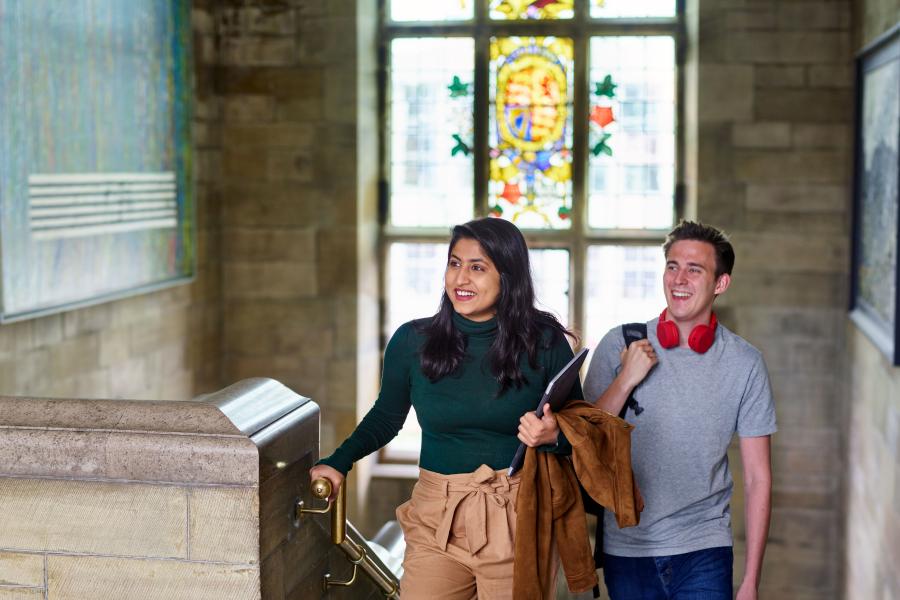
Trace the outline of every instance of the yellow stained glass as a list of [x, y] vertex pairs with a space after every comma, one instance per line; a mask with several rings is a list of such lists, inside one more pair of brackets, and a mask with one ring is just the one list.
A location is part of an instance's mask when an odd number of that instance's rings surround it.
[[550, 20], [571, 19], [574, 15], [574, 0], [490, 0], [490, 18], [497, 20]]
[[492, 215], [506, 218], [525, 228], [569, 228], [572, 200], [572, 69], [574, 49], [572, 39], [549, 37], [507, 37], [491, 39], [491, 80], [489, 210]]

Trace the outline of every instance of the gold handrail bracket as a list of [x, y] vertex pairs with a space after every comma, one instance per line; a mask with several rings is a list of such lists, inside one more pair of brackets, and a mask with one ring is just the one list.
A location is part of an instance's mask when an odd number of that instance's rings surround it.
[[[330, 586], [350, 586], [356, 581], [359, 567], [376, 583], [388, 599], [399, 600], [399, 581], [395, 575], [383, 567], [380, 561], [376, 562], [364, 544], [360, 545], [347, 536], [346, 489], [346, 480], [339, 486], [335, 500], [323, 508], [305, 508], [303, 500], [298, 500], [295, 510], [297, 520], [304, 514], [331, 514], [331, 530], [333, 543], [339, 546], [353, 566], [353, 571], [349, 580], [345, 581], [332, 580], [331, 574], [326, 574], [323, 579], [323, 587], [326, 591]], [[330, 481], [324, 478], [314, 480], [311, 487], [312, 494], [319, 499], [327, 499], [332, 494], [333, 489]]]
[[[322, 478], [314, 480], [311, 489], [314, 496], [320, 499], [326, 499], [331, 495], [332, 489], [332, 485], [329, 480]], [[326, 514], [332, 509], [332, 504], [328, 503], [324, 508], [306, 508], [304, 500], [298, 500], [295, 509], [295, 519], [298, 521], [303, 514]]]

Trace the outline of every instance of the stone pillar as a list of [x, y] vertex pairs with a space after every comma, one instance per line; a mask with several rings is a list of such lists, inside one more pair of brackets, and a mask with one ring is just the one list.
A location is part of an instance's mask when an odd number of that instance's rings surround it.
[[[696, 139], [687, 156], [697, 217], [730, 233], [737, 255], [732, 288], [716, 303], [721, 321], [759, 348], [766, 358], [776, 397], [779, 431], [773, 438], [773, 515], [760, 596], [768, 599], [835, 598], [840, 584], [840, 534], [842, 455], [843, 358], [849, 256], [848, 227], [853, 108], [849, 1], [814, 2], [699, 0], [688, 3], [689, 30], [694, 30], [695, 62], [687, 69], [696, 79], [693, 102], [688, 104], [688, 140]], [[743, 509], [740, 468], [735, 468], [735, 501], [732, 507], [736, 536], [736, 582], [743, 571]], [[740, 465], [735, 447], [731, 464]]]
[[322, 452], [329, 453], [357, 423], [357, 400], [363, 388], [367, 398], [373, 398], [372, 382], [377, 382], [377, 364], [376, 237], [377, 142], [375, 68], [375, 6], [372, 2], [344, 0], [293, 0], [275, 3], [223, 2], [217, 10], [219, 64], [215, 78], [222, 105], [222, 238], [225, 378], [231, 381], [254, 376], [273, 377], [322, 405]]

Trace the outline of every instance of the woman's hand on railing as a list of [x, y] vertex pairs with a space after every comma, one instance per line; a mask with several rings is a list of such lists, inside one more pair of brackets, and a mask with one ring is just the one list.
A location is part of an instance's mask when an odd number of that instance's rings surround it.
[[311, 482], [321, 478], [327, 479], [332, 485], [332, 492], [327, 501], [331, 502], [336, 498], [338, 491], [344, 479], [344, 475], [332, 467], [324, 464], [320, 464], [312, 467], [309, 472]]

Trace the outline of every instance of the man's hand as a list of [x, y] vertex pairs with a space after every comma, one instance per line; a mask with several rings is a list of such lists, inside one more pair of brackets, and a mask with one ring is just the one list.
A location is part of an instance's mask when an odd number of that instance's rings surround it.
[[739, 588], [735, 600], [757, 600], [758, 596], [758, 591], [755, 585], [745, 579]]
[[632, 389], [638, 385], [647, 375], [652, 368], [658, 363], [658, 359], [652, 346], [648, 339], [641, 339], [630, 344], [620, 355], [622, 368], [619, 376], [623, 378], [623, 382]]
[[633, 342], [620, 353], [621, 368], [615, 378], [606, 390], [594, 402], [596, 406], [614, 415], [618, 415], [634, 388], [638, 386], [658, 362], [658, 358], [648, 339], [641, 339]]
[[544, 408], [543, 416], [539, 419], [532, 410], [528, 412], [520, 418], [520, 424], [518, 428], [518, 439], [530, 447], [535, 447], [550, 444], [556, 444], [559, 432], [557, 420], [548, 403]]

